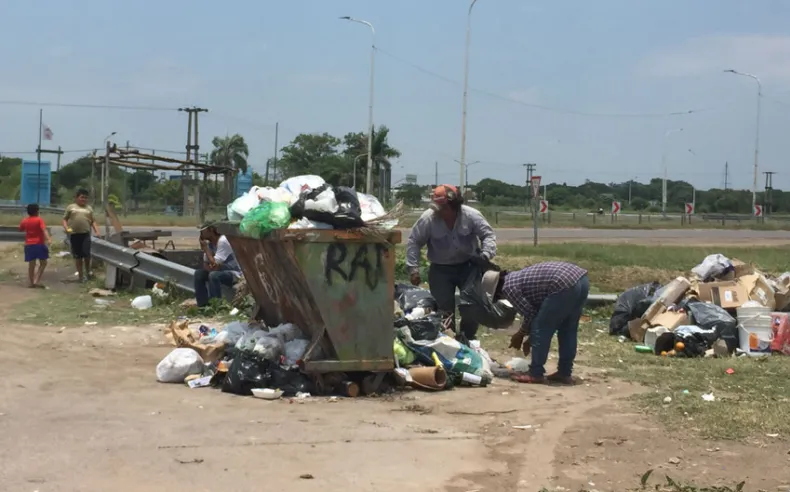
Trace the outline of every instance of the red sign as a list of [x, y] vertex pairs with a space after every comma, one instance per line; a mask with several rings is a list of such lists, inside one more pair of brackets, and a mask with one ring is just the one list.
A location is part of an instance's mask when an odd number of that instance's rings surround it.
[[763, 206], [758, 204], [754, 204], [753, 213], [754, 217], [762, 217], [763, 215]]
[[617, 201], [613, 201], [612, 204], [611, 213], [615, 215], [619, 214], [621, 210], [621, 202]]
[[541, 176], [532, 176], [531, 181], [533, 198], [536, 198], [540, 196], [540, 192]]
[[685, 212], [687, 215], [691, 215], [695, 213], [695, 207], [694, 203], [685, 203]]
[[542, 213], [547, 213], [549, 205], [547, 200], [540, 200], [539, 208], [539, 212]]

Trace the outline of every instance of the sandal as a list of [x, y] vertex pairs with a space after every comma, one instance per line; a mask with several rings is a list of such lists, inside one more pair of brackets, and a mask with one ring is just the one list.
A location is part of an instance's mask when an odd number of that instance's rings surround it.
[[537, 377], [527, 374], [511, 374], [511, 379], [515, 381], [520, 383], [533, 384], [546, 384], [546, 378], [542, 377]]

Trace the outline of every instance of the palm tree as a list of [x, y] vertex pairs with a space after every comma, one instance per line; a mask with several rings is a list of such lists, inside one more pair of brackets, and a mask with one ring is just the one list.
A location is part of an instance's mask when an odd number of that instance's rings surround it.
[[230, 197], [232, 186], [232, 178], [236, 172], [246, 173], [248, 166], [249, 149], [243, 137], [237, 133], [233, 135], [222, 137], [214, 137], [212, 141], [214, 148], [211, 152], [210, 157], [210, 161], [213, 166], [226, 168], [224, 183], [225, 191], [225, 200], [228, 201]]
[[377, 169], [379, 173], [379, 197], [384, 201], [388, 198], [391, 185], [392, 164], [391, 160], [401, 156], [401, 152], [392, 147], [388, 143], [388, 138], [389, 128], [382, 125], [378, 130], [373, 132], [373, 146], [372, 144], [374, 169]]

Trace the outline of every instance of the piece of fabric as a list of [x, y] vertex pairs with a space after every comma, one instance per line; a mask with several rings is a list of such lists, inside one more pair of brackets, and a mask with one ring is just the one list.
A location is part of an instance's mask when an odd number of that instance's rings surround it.
[[91, 238], [90, 233], [71, 233], [69, 238], [72, 256], [77, 259], [89, 258], [91, 253]]
[[222, 293], [221, 289], [223, 285], [232, 287], [237, 278], [232, 271], [213, 271], [202, 269], [195, 270], [195, 297], [199, 308], [208, 305], [210, 299], [218, 299], [222, 297]]
[[564, 377], [571, 377], [576, 353], [579, 322], [589, 293], [589, 280], [585, 274], [571, 286], [546, 297], [539, 308], [535, 317], [531, 324], [530, 336], [531, 358], [529, 374], [535, 377], [543, 377], [552, 339], [555, 333], [557, 334], [559, 354], [558, 373]]
[[[431, 264], [429, 268], [428, 279], [430, 291], [437, 304], [439, 311], [445, 313], [452, 315], [452, 326], [455, 326], [455, 298], [456, 288], [461, 289], [474, 266], [470, 262], [466, 262], [455, 265], [449, 265]], [[476, 322], [464, 316], [461, 320], [460, 325], [460, 332], [469, 340], [475, 339], [478, 326]]]
[[431, 209], [425, 211], [413, 226], [408, 238], [407, 247], [406, 265], [410, 272], [418, 268], [422, 247], [427, 246], [427, 257], [429, 262], [444, 265], [453, 265], [467, 262], [480, 250], [480, 254], [491, 260], [496, 256], [496, 234], [481, 212], [463, 204], [452, 231], [440, 215]]
[[572, 263], [555, 261], [534, 264], [519, 271], [507, 273], [503, 284], [502, 295], [509, 300], [522, 316], [522, 326], [520, 331], [525, 334], [529, 334], [531, 324], [533, 320], [545, 299], [576, 284], [580, 279], [587, 274], [586, 270]]
[[93, 208], [87, 205], [83, 207], [77, 204], [69, 204], [66, 209], [63, 217], [72, 233], [77, 234], [85, 234], [90, 233], [92, 225], [94, 221]]
[[32, 244], [28, 245], [25, 245], [24, 250], [25, 262], [30, 262], [38, 260], [43, 261], [48, 260], [49, 256], [49, 250], [47, 245], [43, 244]]
[[25, 232], [25, 245], [41, 245], [45, 244], [45, 236], [44, 232], [46, 228], [44, 221], [40, 216], [31, 216], [24, 219], [20, 222], [19, 229], [20, 231]]
[[220, 266], [220, 271], [231, 271], [238, 279], [241, 275], [241, 269], [236, 259], [230, 243], [225, 235], [221, 235], [219, 239], [216, 248], [216, 252], [214, 252], [214, 259]]

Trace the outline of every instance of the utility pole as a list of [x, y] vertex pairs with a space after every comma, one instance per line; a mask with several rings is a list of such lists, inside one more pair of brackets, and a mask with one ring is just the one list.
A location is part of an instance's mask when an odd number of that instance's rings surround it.
[[777, 172], [769, 172], [762, 172], [765, 176], [765, 190], [763, 204], [763, 216], [767, 216], [771, 213], [772, 203], [772, 193], [773, 189], [772, 184], [772, 176]]
[[[273, 164], [274, 172], [276, 176], [277, 157], [278, 151], [278, 145], [279, 123], [276, 121], [275, 128], [274, 151]], [[270, 170], [269, 161], [268, 159], [266, 163], [265, 180], [265, 185], [268, 186], [269, 184], [269, 174]]]
[[533, 173], [536, 167], [536, 163], [527, 163], [522, 165], [526, 168], [526, 181], [527, 199], [526, 206], [528, 207], [530, 202], [531, 190], [531, 181]]
[[729, 175], [728, 174], [728, 162], [725, 162], [724, 182], [724, 190], [727, 191], [729, 183], [728, 180]]
[[435, 161], [435, 171], [434, 188], [438, 186], [439, 185], [438, 178], [438, 161]]
[[[185, 112], [188, 114], [188, 125], [186, 149], [186, 161], [194, 164], [198, 164], [199, 158], [198, 127], [198, 117], [200, 112], [208, 112], [208, 109], [194, 106], [190, 107], [179, 108], [178, 111]], [[186, 214], [188, 206], [188, 182], [189, 177], [187, 172], [182, 172], [182, 181], [183, 197], [182, 214]], [[200, 196], [198, 176], [198, 172], [196, 169], [193, 176], [195, 183], [195, 215], [199, 217], [201, 215], [200, 210]], [[194, 119], [194, 144], [192, 137], [193, 121]]]

